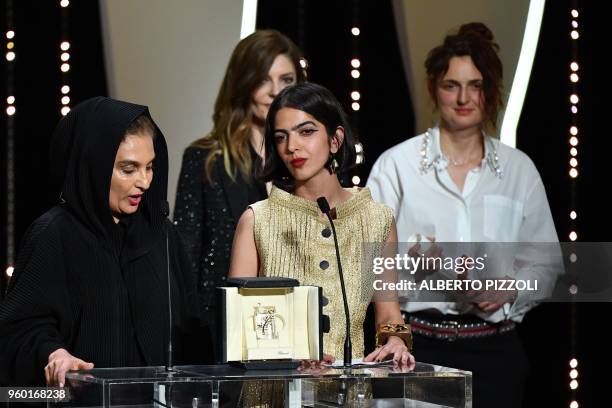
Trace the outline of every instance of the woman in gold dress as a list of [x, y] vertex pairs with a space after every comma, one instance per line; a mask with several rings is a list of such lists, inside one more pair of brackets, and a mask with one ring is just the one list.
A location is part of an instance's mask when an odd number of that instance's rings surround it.
[[[328, 221], [318, 208], [316, 199], [323, 196], [330, 203], [338, 238], [351, 320], [352, 358], [364, 358], [364, 339], [362, 327], [367, 308], [372, 299], [374, 274], [363, 265], [364, 243], [383, 244], [397, 242], [395, 222], [390, 208], [373, 201], [368, 189], [343, 189], [336, 173], [345, 171], [355, 163], [355, 140], [349, 128], [347, 118], [340, 104], [328, 89], [312, 83], [304, 83], [284, 89], [272, 103], [266, 121], [265, 131], [266, 155], [262, 178], [274, 183], [269, 198], [251, 205], [241, 216], [235, 233], [230, 270], [230, 277], [245, 277], [266, 276], [295, 278], [303, 285], [319, 285], [330, 302], [322, 311], [331, 317], [331, 329], [324, 337], [324, 350], [326, 362], [342, 356], [345, 333], [345, 318], [336, 262], [334, 243]], [[415, 360], [401, 336], [390, 336], [387, 342], [365, 357], [364, 361], [380, 361], [392, 358], [396, 366], [412, 366]], [[375, 301], [376, 324], [404, 324], [397, 301]]]

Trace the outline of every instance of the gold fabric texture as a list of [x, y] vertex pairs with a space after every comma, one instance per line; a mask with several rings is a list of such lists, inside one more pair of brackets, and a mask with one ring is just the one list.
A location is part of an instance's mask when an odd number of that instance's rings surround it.
[[[260, 275], [274, 277], [288, 277], [298, 279], [302, 285], [315, 285], [323, 288], [323, 295], [329, 299], [328, 305], [323, 308], [323, 313], [330, 316], [331, 326], [330, 333], [324, 334], [324, 352], [342, 360], [345, 331], [345, 318], [333, 238], [329, 221], [319, 210], [316, 202], [310, 201], [273, 187], [269, 198], [251, 205], [255, 218], [254, 235], [261, 266]], [[362, 270], [362, 263], [373, 255], [364, 253], [364, 243], [384, 244], [388, 239], [393, 221], [392, 209], [372, 200], [369, 189], [348, 189], [354, 196], [335, 208], [336, 216], [334, 223], [337, 234], [350, 312], [353, 359], [364, 357], [363, 323], [373, 292], [372, 286], [375, 275], [369, 270]]]
[[240, 408], [282, 408], [285, 406], [286, 392], [286, 382], [281, 380], [265, 380], [263, 381], [246, 381], [242, 383], [241, 393], [237, 407]]

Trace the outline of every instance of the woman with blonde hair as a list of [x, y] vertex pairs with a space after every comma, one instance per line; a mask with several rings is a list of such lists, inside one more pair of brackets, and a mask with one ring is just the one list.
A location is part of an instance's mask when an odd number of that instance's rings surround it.
[[239, 217], [249, 204], [259, 201], [267, 197], [266, 185], [256, 180], [252, 175], [261, 166], [264, 155], [263, 130], [268, 109], [274, 98], [284, 87], [305, 81], [305, 74], [300, 64], [302, 57], [298, 47], [288, 38], [276, 30], [260, 30], [241, 40], [233, 51], [216, 100], [213, 117], [213, 128], [208, 135], [194, 142], [185, 150], [177, 191], [174, 221], [184, 240], [191, 258], [192, 268], [196, 274], [202, 319], [210, 326], [213, 338], [216, 332], [215, 321], [215, 287], [223, 285], [229, 269], [229, 260], [234, 231]]

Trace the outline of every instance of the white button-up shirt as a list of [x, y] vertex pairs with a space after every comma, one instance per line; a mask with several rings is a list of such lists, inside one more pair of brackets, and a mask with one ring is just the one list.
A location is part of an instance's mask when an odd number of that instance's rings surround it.
[[[399, 144], [385, 151], [374, 164], [367, 183], [374, 199], [392, 207], [396, 219], [399, 242], [407, 242], [412, 235], [435, 236], [437, 242], [558, 242], [558, 240], [543, 184], [536, 168], [527, 155], [488, 136], [484, 136], [485, 153], [481, 164], [468, 172], [463, 190], [459, 190], [447, 171], [448, 161], [440, 151], [440, 129], [436, 127], [423, 134]], [[508, 304], [494, 313], [485, 313], [475, 308], [449, 302], [407, 302], [401, 307], [408, 312], [429, 309], [436, 309], [446, 314], [472, 313], [488, 321], [497, 322], [507, 318], [520, 322], [524, 315], [534, 304], [520, 293], [513, 305]], [[518, 279], [540, 279], [543, 286], [541, 290], [552, 291], [556, 275], [552, 268], [534, 268], [529, 265], [529, 254], [517, 254], [515, 264], [503, 275]]]

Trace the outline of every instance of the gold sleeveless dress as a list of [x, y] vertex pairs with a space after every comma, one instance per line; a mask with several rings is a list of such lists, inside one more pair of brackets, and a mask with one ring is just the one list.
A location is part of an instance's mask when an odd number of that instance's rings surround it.
[[[323, 295], [330, 301], [323, 309], [323, 313], [330, 316], [331, 328], [329, 333], [324, 334], [324, 352], [342, 360], [345, 331], [345, 318], [338, 273], [334, 242], [328, 218], [321, 216], [316, 202], [309, 201], [273, 186], [269, 198], [251, 205], [255, 215], [254, 236], [261, 267], [260, 276], [296, 278], [303, 285], [315, 285], [323, 288]], [[388, 239], [393, 221], [392, 210], [385, 205], [373, 202], [368, 188], [348, 189], [354, 196], [336, 207], [334, 223], [337, 234], [350, 313], [353, 358], [364, 356], [363, 324], [368, 306], [372, 298], [374, 273], [361, 267], [365, 257], [363, 243], [384, 244]]]
[[[336, 260], [335, 246], [328, 219], [320, 214], [317, 203], [294, 195], [273, 186], [268, 199], [250, 205], [255, 215], [254, 236], [261, 267], [259, 273], [263, 276], [296, 278], [303, 285], [320, 286], [329, 302], [322, 312], [330, 317], [330, 332], [324, 334], [324, 352], [342, 360], [345, 331], [345, 318]], [[350, 313], [352, 349], [353, 358], [364, 357], [363, 324], [368, 306], [372, 298], [374, 274], [370, 270], [362, 269], [362, 262], [375, 254], [364, 254], [363, 243], [384, 244], [388, 239], [393, 221], [392, 211], [388, 206], [373, 202], [369, 189], [348, 189], [353, 195], [350, 199], [336, 207], [334, 223], [337, 234]], [[283, 407], [286, 392], [283, 381], [252, 382], [247, 380], [243, 387], [239, 406], [244, 407], [272, 408]], [[335, 394], [337, 384], [319, 384], [318, 394]], [[353, 393], [349, 390], [349, 402]]]

